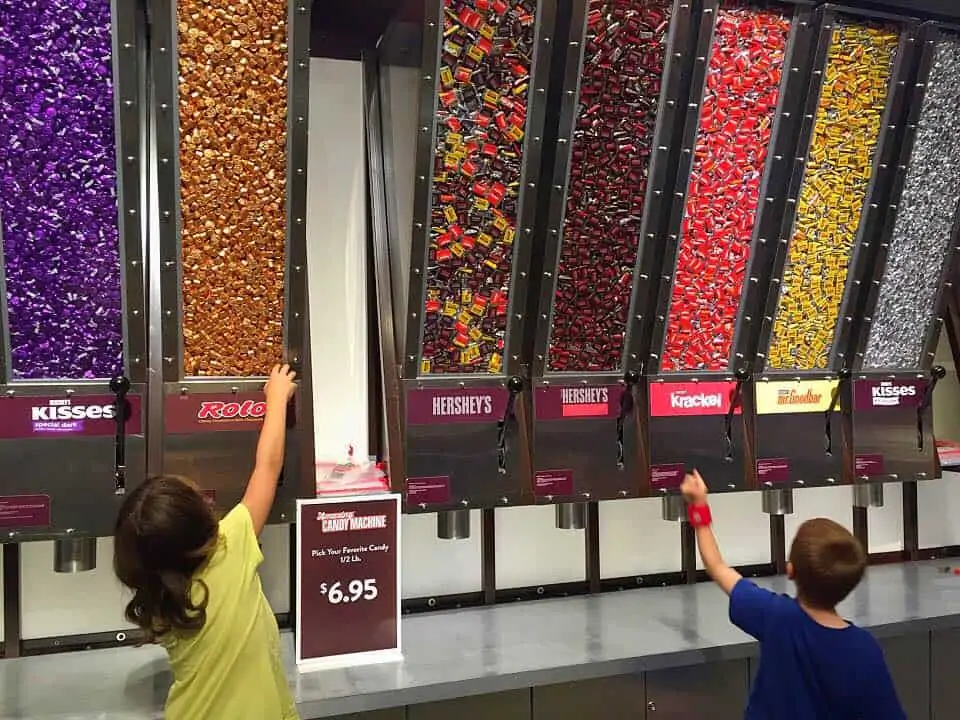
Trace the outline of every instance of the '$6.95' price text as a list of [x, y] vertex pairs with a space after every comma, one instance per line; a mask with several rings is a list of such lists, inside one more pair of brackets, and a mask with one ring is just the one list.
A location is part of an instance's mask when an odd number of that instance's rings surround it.
[[320, 588], [320, 594], [325, 597], [332, 604], [350, 603], [375, 600], [378, 596], [377, 579], [367, 578], [369, 579], [355, 579], [345, 583], [338, 581], [331, 584], [321, 583]]

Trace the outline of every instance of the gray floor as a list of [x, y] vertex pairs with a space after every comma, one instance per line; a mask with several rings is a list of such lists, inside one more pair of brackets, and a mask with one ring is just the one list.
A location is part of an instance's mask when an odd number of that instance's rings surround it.
[[[304, 720], [589, 679], [629, 675], [645, 671], [750, 657], [756, 650], [752, 640], [728, 623], [726, 599], [710, 584], [689, 587], [650, 589], [416, 616], [403, 621], [404, 659], [401, 663], [299, 674], [292, 665], [292, 637], [285, 637], [290, 679]], [[105, 650], [0, 662], [0, 718], [41, 720], [139, 720], [159, 718], [170, 677], [162, 651], [154, 648]], [[943, 562], [872, 567], [860, 588], [841, 608], [847, 618], [885, 638], [960, 627], [960, 577], [942, 572]], [[790, 589], [783, 578], [760, 582], [779, 591]]]

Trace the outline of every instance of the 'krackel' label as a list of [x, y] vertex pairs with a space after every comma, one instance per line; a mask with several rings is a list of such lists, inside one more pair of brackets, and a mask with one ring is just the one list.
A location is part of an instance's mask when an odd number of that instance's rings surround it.
[[[730, 410], [736, 388], [736, 382], [724, 382], [682, 383], [651, 383], [649, 387], [649, 399], [650, 413], [652, 417], [700, 416], [726, 415]], [[739, 405], [735, 412], [740, 413]]]

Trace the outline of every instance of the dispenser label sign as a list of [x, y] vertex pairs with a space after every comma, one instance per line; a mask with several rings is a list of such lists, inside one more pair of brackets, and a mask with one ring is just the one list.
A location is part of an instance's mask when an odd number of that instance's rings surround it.
[[896, 380], [866, 380], [856, 382], [854, 392], [856, 410], [868, 410], [890, 408], [918, 408], [922, 400], [926, 389], [927, 381], [920, 379], [900, 379]]
[[432, 477], [422, 477], [408, 478], [406, 484], [406, 500], [409, 505], [444, 505], [449, 503], [451, 496], [449, 476], [436, 476]]
[[398, 654], [400, 647], [400, 496], [379, 494], [374, 496], [299, 501], [297, 524], [297, 565], [296, 660], [299, 665], [329, 661], [346, 656], [383, 654]]
[[790, 482], [790, 463], [789, 459], [783, 458], [764, 458], [757, 461], [757, 474], [759, 483], [768, 483], [775, 484]]
[[[757, 415], [778, 414], [790, 414], [824, 412], [829, 410], [835, 393], [840, 385], [838, 380], [817, 380], [813, 381], [791, 381], [757, 382], [755, 390]], [[839, 409], [838, 402], [834, 408]]]
[[677, 489], [682, 485], [686, 472], [684, 464], [681, 463], [677, 464], [663, 464], [651, 466], [650, 473], [650, 483], [652, 488], [656, 490], [665, 489]]
[[[654, 382], [649, 385], [649, 397], [650, 413], [652, 417], [702, 416], [724, 415], [729, 412], [736, 389], [736, 382], [662, 383]], [[739, 405], [735, 411], [738, 415], [740, 411]]]
[[26, 528], [49, 527], [51, 523], [51, 501], [49, 496], [45, 495], [0, 496], [0, 528]]
[[[112, 395], [95, 396], [51, 397], [7, 397], [0, 399], [0, 439], [58, 438], [65, 436], [108, 437], [116, 434], [115, 399]], [[141, 404], [139, 396], [130, 394], [125, 397], [127, 412], [125, 423], [125, 432], [132, 435], [141, 434]]]
[[619, 414], [619, 404], [624, 388], [617, 385], [603, 386], [538, 387], [535, 394], [535, 411], [537, 419], [545, 421], [571, 419], [617, 418]]
[[504, 388], [448, 388], [446, 389], [414, 389], [407, 392], [406, 399], [408, 423], [412, 425], [425, 425], [459, 423], [498, 422], [503, 420], [509, 398], [509, 392]]
[[549, 470], [547, 471], [537, 471], [534, 476], [534, 493], [536, 497], [541, 498], [572, 495], [574, 491], [573, 470]]
[[165, 427], [168, 432], [175, 434], [184, 434], [233, 431], [258, 431], [266, 412], [266, 405], [262, 392], [248, 392], [244, 393], [168, 395], [165, 400]]
[[884, 459], [882, 455], [878, 454], [859, 454], [855, 456], [855, 475], [862, 477], [875, 477], [885, 474], [884, 469]]

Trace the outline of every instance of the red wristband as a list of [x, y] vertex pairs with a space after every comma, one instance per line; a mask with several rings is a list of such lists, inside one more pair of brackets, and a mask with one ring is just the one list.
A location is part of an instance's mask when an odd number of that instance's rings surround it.
[[702, 505], [692, 505], [688, 506], [688, 518], [690, 523], [694, 528], [707, 527], [712, 524], [712, 515], [709, 505], [704, 504]]

